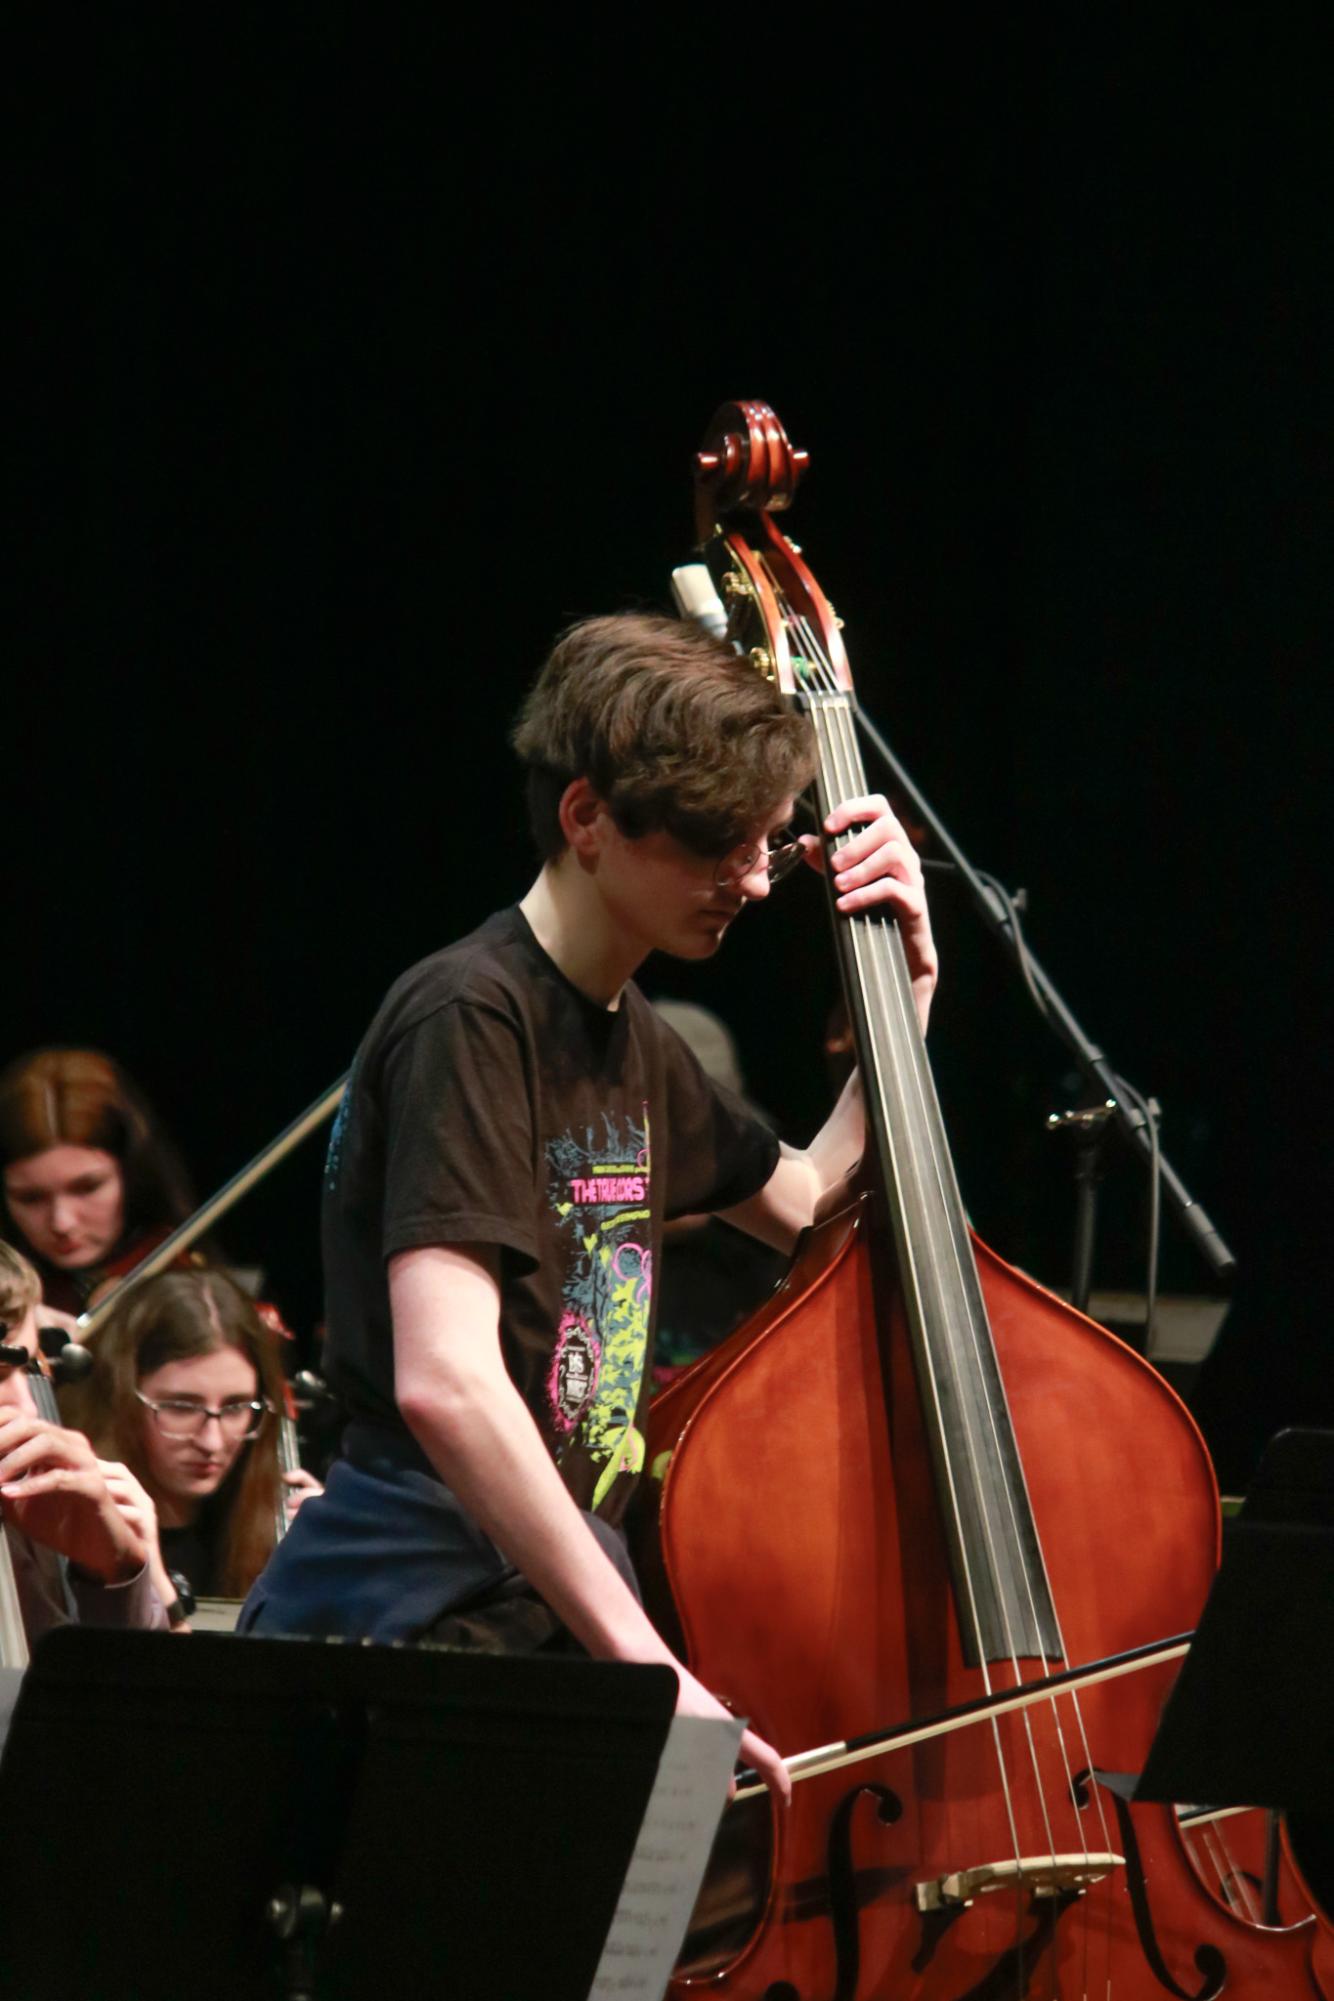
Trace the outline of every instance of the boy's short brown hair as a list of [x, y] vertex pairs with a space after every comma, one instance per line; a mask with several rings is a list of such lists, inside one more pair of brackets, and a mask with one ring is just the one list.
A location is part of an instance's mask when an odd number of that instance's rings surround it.
[[41, 1299], [41, 1282], [36, 1271], [26, 1258], [8, 1243], [0, 1238], [0, 1324], [14, 1328]]
[[803, 792], [814, 774], [815, 758], [811, 726], [747, 660], [694, 625], [662, 616], [630, 613], [582, 620], [559, 638], [526, 699], [511, 740], [527, 771], [527, 803], [534, 838], [545, 860], [559, 857], [565, 845], [558, 818], [559, 801], [572, 779], [586, 777], [624, 834], [633, 837], [664, 829], [700, 855], [721, 855], [740, 843], [783, 798]]

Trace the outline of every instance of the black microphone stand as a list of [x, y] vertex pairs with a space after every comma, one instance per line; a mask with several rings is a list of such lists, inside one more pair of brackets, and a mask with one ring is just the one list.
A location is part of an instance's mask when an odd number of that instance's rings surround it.
[[1219, 1232], [1158, 1148], [1151, 1118], [1153, 1107], [1127, 1101], [1128, 1089], [1099, 1046], [1084, 1031], [1021, 936], [1014, 910], [1004, 895], [973, 866], [891, 750], [882, 734], [860, 707], [856, 711], [859, 728], [888, 771], [893, 789], [930, 836], [968, 891], [982, 923], [1005, 948], [1041, 1014], [1074, 1059], [1096, 1103], [1087, 1114], [1057, 1115], [1053, 1126], [1080, 1120], [1077, 1172], [1075, 1303], [1086, 1308], [1090, 1285], [1098, 1171], [1097, 1158], [1103, 1131], [1114, 1129], [1150, 1171], [1156, 1168], [1159, 1185], [1169, 1208], [1221, 1287], [1232, 1284], [1237, 1262]]

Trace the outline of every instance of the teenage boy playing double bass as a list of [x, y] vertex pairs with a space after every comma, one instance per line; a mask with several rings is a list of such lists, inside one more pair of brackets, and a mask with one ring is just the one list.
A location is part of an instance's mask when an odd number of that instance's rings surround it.
[[[391, 988], [359, 1050], [330, 1144], [323, 1199], [328, 1375], [352, 1417], [325, 1494], [307, 1503], [246, 1604], [250, 1630], [451, 1641], [528, 1650], [572, 1639], [595, 1658], [672, 1664], [684, 1713], [718, 1716], [721, 1707], [664, 1645], [641, 1606], [618, 1526], [643, 1460], [655, 1265], [664, 1219], [712, 1212], [785, 1250], [837, 1197], [863, 1153], [864, 1117], [855, 1076], [808, 1149], [782, 1147], [735, 1096], [712, 1082], [643, 998], [632, 977], [651, 951], [705, 961], [748, 905], [763, 902], [794, 861], [821, 861], [818, 841], [789, 834], [795, 800], [815, 770], [810, 726], [746, 660], [696, 628], [658, 617], [624, 615], [584, 621], [559, 640], [529, 695], [514, 735], [542, 868], [524, 900], [410, 970]], [[824, 831], [856, 836], [838, 853], [834, 888], [841, 913], [883, 908], [900, 921], [924, 1027], [937, 966], [917, 856], [882, 796], [840, 805]], [[741, 1753], [786, 1791], [776, 1752], [748, 1731]]]

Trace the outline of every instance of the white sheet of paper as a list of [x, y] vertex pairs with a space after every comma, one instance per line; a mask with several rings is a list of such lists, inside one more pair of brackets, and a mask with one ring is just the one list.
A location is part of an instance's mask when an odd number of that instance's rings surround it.
[[675, 1717], [671, 1723], [653, 1788], [588, 2001], [661, 2001], [683, 1941], [727, 1794], [743, 1726], [738, 1721]]

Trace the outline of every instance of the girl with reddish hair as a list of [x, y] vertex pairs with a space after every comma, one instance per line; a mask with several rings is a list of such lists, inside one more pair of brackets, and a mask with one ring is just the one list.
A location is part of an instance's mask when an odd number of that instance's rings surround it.
[[113, 1060], [94, 1050], [47, 1048], [20, 1057], [0, 1075], [0, 1233], [28, 1255], [41, 1275], [45, 1304], [67, 1313], [83, 1312], [98, 1287], [133, 1264], [192, 1211], [193, 1203], [182, 1165], [139, 1090]]

